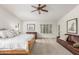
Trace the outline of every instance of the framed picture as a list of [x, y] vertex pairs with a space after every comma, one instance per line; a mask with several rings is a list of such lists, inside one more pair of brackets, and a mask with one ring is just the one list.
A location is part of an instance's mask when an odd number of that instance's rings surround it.
[[27, 24], [27, 30], [30, 31], [35, 31], [35, 24]]
[[72, 33], [77, 34], [78, 32], [78, 23], [77, 18], [73, 18], [75, 19], [68, 20], [67, 23], [67, 33]]

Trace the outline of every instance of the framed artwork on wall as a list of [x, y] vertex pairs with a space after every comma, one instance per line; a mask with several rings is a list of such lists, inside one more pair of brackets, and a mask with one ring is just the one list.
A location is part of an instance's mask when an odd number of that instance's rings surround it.
[[27, 31], [35, 31], [35, 24], [27, 24]]
[[67, 23], [67, 33], [71, 33], [76, 34], [78, 33], [78, 23], [77, 18], [73, 18], [75, 19], [68, 20]]

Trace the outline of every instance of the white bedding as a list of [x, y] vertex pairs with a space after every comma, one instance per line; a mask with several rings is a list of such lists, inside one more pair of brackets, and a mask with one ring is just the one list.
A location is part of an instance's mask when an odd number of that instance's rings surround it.
[[27, 34], [23, 34], [19, 35], [13, 38], [0, 39], [0, 50], [13, 50], [11, 49], [15, 50], [13, 49], [19, 50], [23, 49], [28, 50], [28, 42], [27, 41], [31, 40], [34, 36], [35, 35]]

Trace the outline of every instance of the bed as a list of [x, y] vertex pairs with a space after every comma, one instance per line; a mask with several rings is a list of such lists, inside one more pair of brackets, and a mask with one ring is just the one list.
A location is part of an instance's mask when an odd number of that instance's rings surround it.
[[0, 38], [0, 54], [2, 54], [6, 55], [4, 54], [11, 55], [16, 54], [14, 55], [22, 54], [20, 55], [24, 54], [27, 55], [32, 53], [32, 48], [34, 44], [35, 40], [35, 35], [31, 34], [21, 34], [12, 38], [6, 38], [4, 39]]

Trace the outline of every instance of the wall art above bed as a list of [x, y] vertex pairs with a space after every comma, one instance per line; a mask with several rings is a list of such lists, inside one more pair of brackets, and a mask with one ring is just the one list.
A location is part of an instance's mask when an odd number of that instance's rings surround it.
[[78, 33], [78, 19], [76, 18], [72, 19], [71, 19], [67, 21], [67, 33], [71, 33], [76, 34]]

